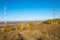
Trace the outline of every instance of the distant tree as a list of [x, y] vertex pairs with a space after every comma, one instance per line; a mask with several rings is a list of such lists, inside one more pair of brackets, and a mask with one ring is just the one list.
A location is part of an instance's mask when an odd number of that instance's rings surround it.
[[18, 25], [20, 26], [16, 29], [19, 30], [24, 30], [25, 26], [24, 28], [25, 25], [22, 23]]
[[31, 23], [28, 23], [27, 26], [29, 30], [32, 25], [31, 24]]
[[13, 29], [11, 25], [5, 25], [7, 26], [3, 29], [6, 31], [12, 31], [12, 29]]

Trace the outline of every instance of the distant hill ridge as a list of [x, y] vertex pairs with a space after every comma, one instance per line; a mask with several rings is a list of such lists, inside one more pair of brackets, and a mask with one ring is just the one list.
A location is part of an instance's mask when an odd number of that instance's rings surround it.
[[[28, 22], [33, 23], [31, 22], [36, 23], [40, 23], [38, 22], [45, 24], [60, 24], [60, 18], [55, 18], [57, 19], [51, 19], [44, 21], [39, 20], [41, 21], [7, 21], [7, 24], [14, 24], [25, 23], [30, 23]], [[2, 21], [0, 21], [0, 24], [4, 24], [4, 22]]]
[[50, 19], [42, 22], [45, 24], [60, 24], [60, 18], [55, 18], [57, 19]]

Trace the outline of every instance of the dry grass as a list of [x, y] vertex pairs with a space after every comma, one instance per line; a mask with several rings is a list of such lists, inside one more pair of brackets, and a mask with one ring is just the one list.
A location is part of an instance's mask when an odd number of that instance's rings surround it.
[[[24, 30], [17, 30], [15, 29], [13, 30], [12, 29], [8, 31], [5, 31], [4, 30], [2, 31], [2, 29], [0, 29], [0, 40], [60, 40], [60, 24], [38, 24], [38, 25], [31, 26], [30, 28], [27, 28], [25, 27], [25, 29]], [[3, 28], [3, 29], [5, 29]], [[10, 28], [9, 29], [10, 29]]]

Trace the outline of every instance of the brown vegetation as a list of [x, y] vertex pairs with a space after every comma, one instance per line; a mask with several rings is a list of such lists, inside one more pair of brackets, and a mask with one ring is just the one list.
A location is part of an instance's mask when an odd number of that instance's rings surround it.
[[43, 23], [48, 24], [60, 24], [60, 19], [58, 17], [57, 19], [49, 20], [43, 22]]
[[[28, 23], [26, 24], [22, 23], [24, 24], [19, 24], [15, 27], [16, 26], [13, 27], [12, 25], [8, 25], [5, 27], [1, 29], [0, 27], [0, 40], [60, 40], [60, 20], [59, 22], [60, 19], [54, 19], [56, 20], [51, 20], [45, 21], [42, 23], [35, 23], [35, 26], [34, 23]], [[54, 22], [53, 23], [53, 21], [54, 21]], [[55, 22], [56, 21], [58, 22]], [[3, 29], [3, 30], [2, 31], [2, 29]]]

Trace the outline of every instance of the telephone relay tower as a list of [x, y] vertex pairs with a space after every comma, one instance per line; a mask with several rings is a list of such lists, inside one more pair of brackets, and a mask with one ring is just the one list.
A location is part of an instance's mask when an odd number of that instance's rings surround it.
[[55, 19], [55, 8], [53, 8], [53, 19]]
[[[53, 19], [55, 19], [56, 13], [55, 12], [56, 10], [54, 5], [52, 12], [53, 12]], [[56, 24], [55, 21], [56, 20], [53, 20], [53, 24]]]
[[6, 10], [6, 0], [4, 0], [4, 23], [6, 27], [7, 21]]

